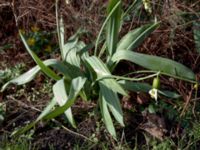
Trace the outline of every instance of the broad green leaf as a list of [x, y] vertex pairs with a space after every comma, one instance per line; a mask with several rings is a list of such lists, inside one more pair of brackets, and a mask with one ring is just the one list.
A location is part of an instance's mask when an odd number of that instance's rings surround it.
[[70, 45], [72, 44], [67, 42], [64, 47], [64, 49], [65, 61], [71, 64], [72, 65], [76, 66], [76, 67], [80, 68], [80, 56], [77, 54], [85, 47], [85, 43], [81, 41], [78, 42], [78, 41], [74, 44], [76, 45]]
[[137, 28], [127, 33], [120, 41], [117, 47], [117, 51], [120, 50], [132, 50], [136, 48], [144, 41], [146, 37], [150, 35], [159, 25], [159, 23], [155, 23], [151, 24], [145, 25], [144, 26]]
[[66, 61], [66, 58], [68, 54], [72, 49], [73, 51], [73, 49], [76, 45], [78, 42], [78, 38], [77, 38], [70, 40], [66, 42], [63, 46], [63, 54]]
[[109, 82], [106, 82], [110, 80], [109, 79], [105, 79], [100, 81], [99, 82], [100, 90], [102, 97], [107, 103], [113, 115], [118, 122], [123, 126], [124, 126], [123, 118], [123, 114], [117, 93], [112, 90], [112, 88], [110, 88], [110, 86]]
[[46, 116], [43, 118], [47, 120], [57, 117], [57, 116], [62, 114], [69, 108], [73, 105], [76, 99], [76, 98], [83, 87], [86, 81], [86, 78], [80, 77], [76, 77], [78, 78], [73, 79], [71, 85], [69, 94], [68, 98], [66, 102], [63, 106], [57, 108]]
[[33, 51], [32, 52], [25, 40], [22, 34], [20, 33], [19, 33], [22, 40], [27, 50], [36, 63], [46, 75], [55, 80], [59, 80], [60, 78], [54, 71], [45, 65]]
[[93, 69], [94, 71], [97, 75], [97, 79], [101, 78], [101, 77], [110, 75], [111, 74], [107, 67], [105, 65], [101, 60], [94, 56], [90, 57], [89, 57], [84, 60], [88, 63], [91, 69], [89, 70]]
[[[114, 12], [109, 19], [108, 23], [107, 24], [106, 33], [107, 37], [106, 38], [108, 50], [109, 55], [111, 56], [115, 53], [117, 44], [118, 42], [118, 35], [120, 27], [121, 20], [122, 8], [121, 3], [120, 4], [117, 9], [116, 8]], [[118, 2], [120, 2], [122, 1], [120, 0], [109, 0], [109, 2], [107, 10], [108, 14], [109, 14]]]
[[195, 81], [195, 75], [190, 69], [183, 65], [179, 63], [169, 59], [156, 56], [153, 56], [139, 53], [130, 51], [125, 51], [121, 50], [117, 52], [116, 52], [112, 58], [112, 61], [115, 62], [122, 60], [127, 60], [132, 62], [145, 68], [155, 71], [159, 71], [164, 74], [167, 75], [177, 76], [183, 78], [183, 79], [187, 79]]
[[[91, 56], [93, 57], [89, 57], [85, 59], [87, 63], [90, 67], [91, 68], [93, 69], [97, 76], [97, 81], [100, 80], [105, 80], [101, 78], [108, 76], [111, 76], [111, 74], [107, 67], [106, 66], [100, 59], [95, 56]], [[123, 95], [127, 95], [127, 94], [121, 86], [113, 79], [107, 79], [107, 82], [109, 82], [110, 89], [111, 87], [114, 91], [119, 93]]]
[[[64, 79], [62, 79], [58, 81], [54, 84], [53, 88], [53, 92], [56, 100], [59, 105], [59, 106], [63, 106], [67, 101], [68, 99], [67, 92], [65, 87], [65, 83]], [[72, 113], [71, 108], [68, 108], [65, 112], [65, 114], [68, 120], [73, 127], [76, 128], [76, 126]]]
[[158, 93], [166, 97], [174, 99], [177, 99], [181, 97], [181, 95], [180, 95], [175, 92], [170, 91], [166, 90], [158, 90]]
[[100, 106], [102, 117], [108, 131], [113, 137], [114, 138], [116, 139], [117, 138], [115, 129], [113, 124], [112, 119], [108, 110], [106, 101], [102, 95], [100, 93]]
[[11, 136], [18, 136], [24, 133], [34, 127], [39, 121], [43, 119], [43, 117], [47, 115], [48, 113], [52, 111], [53, 108], [56, 104], [56, 100], [53, 98], [51, 102], [49, 103], [38, 117], [36, 120], [29, 124], [24, 127], [21, 128], [13, 132]]
[[137, 82], [127, 81], [125, 80], [121, 80], [117, 82], [124, 88], [124, 89], [136, 92], [149, 92], [150, 89], [151, 91], [152, 86], [146, 83]]
[[193, 27], [194, 27], [193, 30], [194, 39], [197, 52], [200, 53], [200, 22], [198, 21], [196, 22], [194, 22]]
[[[55, 59], [51, 59], [43, 61], [43, 64], [46, 66], [50, 66], [64, 75], [66, 79], [70, 79], [79, 75], [77, 75], [78, 72], [76, 68], [66, 64], [64, 64], [61, 62]], [[13, 79], [4, 84], [4, 85], [1, 90], [2, 91], [4, 91], [7, 86], [11, 84], [22, 85], [29, 82], [34, 79], [34, 78], [36, 75], [41, 69], [38, 65], [34, 67], [25, 73], [21, 75], [20, 76]]]

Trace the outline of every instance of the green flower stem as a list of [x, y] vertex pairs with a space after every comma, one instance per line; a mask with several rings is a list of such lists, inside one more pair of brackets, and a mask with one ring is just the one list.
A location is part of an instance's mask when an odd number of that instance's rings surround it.
[[[191, 80], [176, 76], [172, 75], [167, 73], [159, 72], [159, 74], [157, 75], [163, 75], [171, 77], [177, 79], [181, 80], [195, 84], [198, 83], [196, 84], [200, 84], [198, 81], [195, 81]], [[157, 72], [158, 73], [157, 71], [147, 70], [140, 70], [142, 71], [138, 71], [132, 72], [124, 75], [122, 76], [126, 76], [134, 74], [149, 73], [156, 73]]]
[[119, 80], [124, 80], [135, 81], [139, 81], [147, 79], [152, 78], [158, 75], [158, 73], [154, 73], [156, 74], [152, 74], [144, 77], [138, 78], [133, 78], [120, 76], [112, 75], [104, 76], [96, 80], [96, 81], [100, 81], [100, 80], [113, 78]]

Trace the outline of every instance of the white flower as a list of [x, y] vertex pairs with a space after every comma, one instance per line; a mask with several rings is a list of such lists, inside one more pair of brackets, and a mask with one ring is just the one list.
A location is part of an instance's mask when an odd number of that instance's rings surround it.
[[71, 3], [70, 2], [69, 0], [65, 0], [65, 1], [67, 5]]
[[149, 93], [151, 97], [152, 98], [156, 100], [157, 102], [158, 96], [158, 89], [153, 88], [153, 89], [150, 90]]

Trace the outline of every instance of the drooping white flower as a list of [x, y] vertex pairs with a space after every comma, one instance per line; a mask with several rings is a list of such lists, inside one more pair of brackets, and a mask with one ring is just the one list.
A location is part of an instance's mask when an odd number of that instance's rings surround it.
[[153, 89], [150, 90], [149, 93], [151, 97], [152, 98], [156, 100], [157, 103], [158, 95], [158, 89], [153, 88]]

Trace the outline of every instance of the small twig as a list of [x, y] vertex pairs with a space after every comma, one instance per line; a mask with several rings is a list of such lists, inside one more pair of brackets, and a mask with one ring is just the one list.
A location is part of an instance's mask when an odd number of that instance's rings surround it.
[[198, 98], [191, 99], [191, 101], [196, 101], [200, 100], [200, 97]]
[[54, 119], [52, 119], [53, 122], [59, 125], [65, 130], [70, 133], [74, 135], [82, 138], [88, 141], [95, 143], [96, 142], [87, 137], [83, 135], [73, 131], [69, 129], [63, 125], [58, 121]]
[[10, 3], [3, 3], [5, 4], [0, 4], [0, 7], [3, 7], [10, 6]]
[[19, 115], [12, 120], [10, 121], [9, 122], [6, 126], [7, 127], [8, 127], [18, 120], [26, 113], [28, 113], [26, 112], [28, 111], [24, 112]]
[[14, 101], [23, 106], [27, 108], [29, 108], [36, 111], [41, 112], [41, 110], [39, 110], [39, 109], [32, 106], [30, 106], [23, 102], [16, 99], [12, 96], [7, 96], [8, 98]]
[[190, 91], [188, 96], [187, 94], [186, 97], [186, 102], [182, 111], [180, 115], [181, 118], [184, 114], [187, 108], [192, 96], [192, 91]]
[[[83, 135], [73, 131], [69, 129], [63, 125], [58, 121], [54, 119], [50, 120], [52, 121], [57, 124], [58, 124], [65, 130], [70, 133], [74, 135], [82, 138], [88, 141], [95, 143], [96, 142]], [[36, 111], [39, 112], [43, 112], [41, 110], [32, 106], [30, 106], [22, 102], [15, 99], [14, 97], [10, 96], [9, 97], [10, 99], [20, 104], [21, 104], [21, 105]]]

